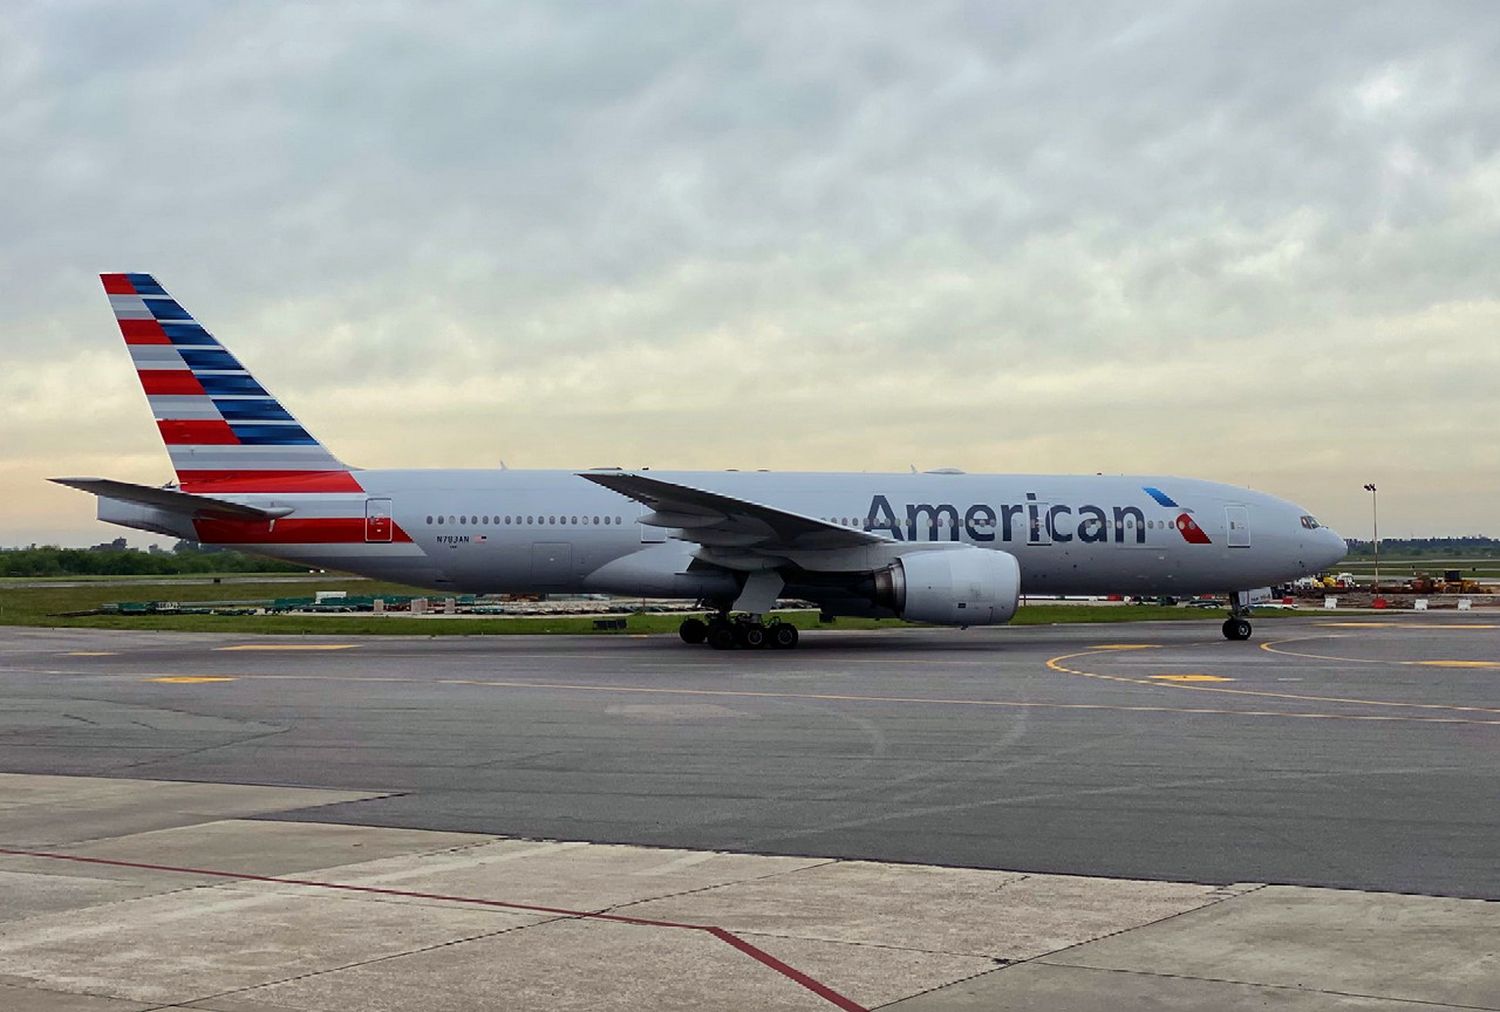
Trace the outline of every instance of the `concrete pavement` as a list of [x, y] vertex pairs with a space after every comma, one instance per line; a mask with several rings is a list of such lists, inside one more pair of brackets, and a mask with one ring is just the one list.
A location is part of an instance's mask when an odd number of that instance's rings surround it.
[[263, 819], [296, 806], [328, 804], [330, 791], [10, 775], [0, 780], [0, 1007], [53, 1012], [136, 1012], [167, 1008], [222, 1012], [307, 1012], [334, 1009], [860, 1009], [1323, 1009], [1500, 1008], [1500, 903], [1243, 884], [1220, 886], [559, 842]]

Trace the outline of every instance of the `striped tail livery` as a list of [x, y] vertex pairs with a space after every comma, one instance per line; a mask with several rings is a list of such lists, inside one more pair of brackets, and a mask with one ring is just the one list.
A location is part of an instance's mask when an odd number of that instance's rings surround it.
[[220, 492], [359, 492], [349, 468], [337, 459], [148, 273], [108, 273], [100, 276], [183, 491]]

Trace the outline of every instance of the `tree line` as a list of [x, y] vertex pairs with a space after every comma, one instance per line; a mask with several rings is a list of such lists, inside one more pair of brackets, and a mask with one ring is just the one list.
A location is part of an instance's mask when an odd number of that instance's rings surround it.
[[[1441, 558], [1446, 557], [1500, 557], [1500, 540], [1478, 535], [1473, 536], [1430, 538], [1381, 538], [1380, 543], [1380, 556], [1385, 557], [1417, 557], [1425, 555]], [[1373, 544], [1370, 540], [1348, 539], [1350, 559], [1372, 558], [1374, 554]]]
[[180, 542], [172, 551], [145, 551], [110, 545], [84, 549], [41, 546], [0, 550], [0, 577], [36, 577], [126, 575], [175, 575], [217, 573], [287, 573], [306, 572], [305, 567], [226, 550], [205, 550], [190, 542]]

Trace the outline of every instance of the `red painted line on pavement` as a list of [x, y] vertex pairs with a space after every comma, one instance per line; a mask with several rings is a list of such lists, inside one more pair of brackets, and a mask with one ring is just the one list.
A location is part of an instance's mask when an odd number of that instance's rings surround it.
[[38, 858], [179, 874], [188, 874], [237, 880], [292, 885], [352, 892], [461, 903], [633, 925], [706, 932], [847, 1012], [869, 1012], [866, 1008], [721, 927], [506, 901], [454, 895], [219, 870], [167, 865], [39, 851], [0, 848], [0, 855]]
[[864, 1008], [851, 1000], [726, 930], [718, 927], [703, 927], [711, 934], [814, 993], [847, 1012], [868, 1012]]

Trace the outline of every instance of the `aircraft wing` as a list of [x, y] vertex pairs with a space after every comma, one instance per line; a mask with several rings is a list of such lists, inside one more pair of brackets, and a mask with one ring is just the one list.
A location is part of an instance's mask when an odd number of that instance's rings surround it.
[[680, 538], [706, 546], [769, 552], [856, 548], [888, 543], [879, 535], [738, 498], [629, 472], [583, 472], [580, 476], [650, 507], [654, 511], [640, 518], [641, 524], [681, 530]]
[[153, 507], [188, 516], [204, 515], [242, 519], [268, 520], [287, 515], [291, 510], [285, 507], [265, 509], [206, 496], [108, 479], [68, 477], [48, 479], [55, 483], [89, 492], [98, 496]]

